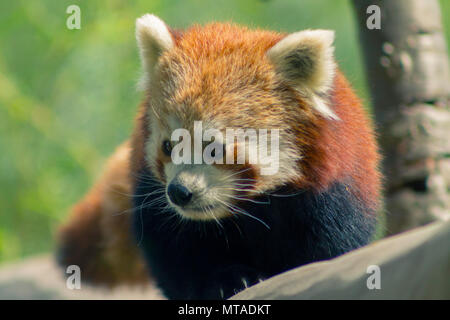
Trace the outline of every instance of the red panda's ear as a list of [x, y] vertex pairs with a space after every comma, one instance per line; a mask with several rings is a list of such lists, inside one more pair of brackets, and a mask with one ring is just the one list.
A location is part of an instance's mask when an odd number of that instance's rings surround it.
[[146, 14], [136, 20], [136, 36], [144, 71], [151, 74], [158, 61], [158, 59], [163, 52], [170, 49], [174, 46], [174, 40], [166, 24], [159, 18], [150, 14]]
[[335, 73], [335, 63], [333, 55], [334, 49], [333, 45], [334, 37], [334, 32], [329, 30], [305, 30], [288, 35], [268, 50], [266, 54], [274, 66], [276, 71], [295, 88], [310, 98], [314, 106], [320, 113], [328, 118], [337, 119], [337, 117], [331, 109], [327, 106], [325, 97], [332, 85]]

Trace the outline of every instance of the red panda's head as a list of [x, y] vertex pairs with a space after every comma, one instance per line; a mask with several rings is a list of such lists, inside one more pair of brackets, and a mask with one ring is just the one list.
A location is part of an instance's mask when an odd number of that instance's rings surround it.
[[[143, 163], [164, 186], [168, 203], [183, 216], [195, 219], [211, 219], [224, 217], [237, 211], [236, 203], [245, 200], [250, 201], [261, 193], [269, 192], [290, 184], [300, 184], [308, 179], [306, 160], [316, 141], [322, 121], [340, 122], [339, 118], [329, 103], [329, 94], [336, 75], [332, 44], [335, 33], [324, 30], [308, 30], [286, 35], [268, 31], [252, 30], [230, 24], [213, 23], [202, 27], [194, 26], [182, 32], [172, 31], [158, 18], [152, 15], [145, 15], [137, 20], [136, 32], [144, 73], [141, 85], [148, 96], [143, 110], [142, 151]], [[227, 140], [226, 129], [243, 129], [248, 135], [253, 129], [259, 138], [267, 138], [269, 153], [250, 164], [247, 157], [244, 163], [237, 164], [238, 150], [243, 144], [246, 156], [253, 152], [259, 154], [261, 147], [261, 139], [253, 150], [248, 146], [250, 138], [239, 141]], [[203, 156], [206, 149], [216, 160], [221, 157], [224, 163], [207, 164]], [[190, 143], [189, 150], [180, 151], [181, 141]], [[226, 161], [227, 157], [234, 159], [234, 165]], [[190, 137], [182, 137], [182, 133], [189, 133]], [[279, 138], [271, 141], [276, 132]], [[197, 155], [201, 158], [201, 163], [195, 160]], [[180, 158], [191, 160], [180, 163]]]

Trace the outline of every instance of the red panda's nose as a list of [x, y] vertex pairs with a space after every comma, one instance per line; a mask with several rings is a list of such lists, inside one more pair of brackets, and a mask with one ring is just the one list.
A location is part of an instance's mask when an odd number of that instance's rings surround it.
[[168, 195], [171, 201], [175, 204], [179, 206], [184, 206], [184, 205], [188, 204], [192, 197], [192, 194], [187, 188], [180, 184], [176, 183], [170, 183], [168, 187]]

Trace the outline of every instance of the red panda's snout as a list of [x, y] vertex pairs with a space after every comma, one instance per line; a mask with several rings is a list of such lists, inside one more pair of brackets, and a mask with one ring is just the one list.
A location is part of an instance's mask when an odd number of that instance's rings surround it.
[[235, 205], [235, 200], [240, 198], [239, 195], [244, 196], [243, 179], [238, 176], [233, 176], [235, 172], [222, 169], [218, 166], [203, 164], [183, 164], [177, 165], [170, 162], [165, 164], [165, 172], [167, 176], [167, 183], [165, 187], [166, 198], [169, 206], [177, 212], [182, 217], [197, 220], [214, 220], [230, 216], [232, 209]]

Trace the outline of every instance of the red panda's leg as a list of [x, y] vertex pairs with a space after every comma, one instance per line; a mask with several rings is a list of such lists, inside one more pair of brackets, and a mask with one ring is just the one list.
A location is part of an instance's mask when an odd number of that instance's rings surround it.
[[89, 192], [79, 203], [75, 205], [68, 220], [60, 229], [58, 233], [58, 261], [64, 268], [70, 265], [78, 265], [81, 270], [82, 281], [110, 286], [122, 283], [145, 284], [148, 280], [147, 272], [134, 242], [130, 231], [131, 215], [131, 191], [129, 173], [129, 162], [130, 148], [128, 142], [120, 146], [109, 160], [106, 169], [100, 178]]

